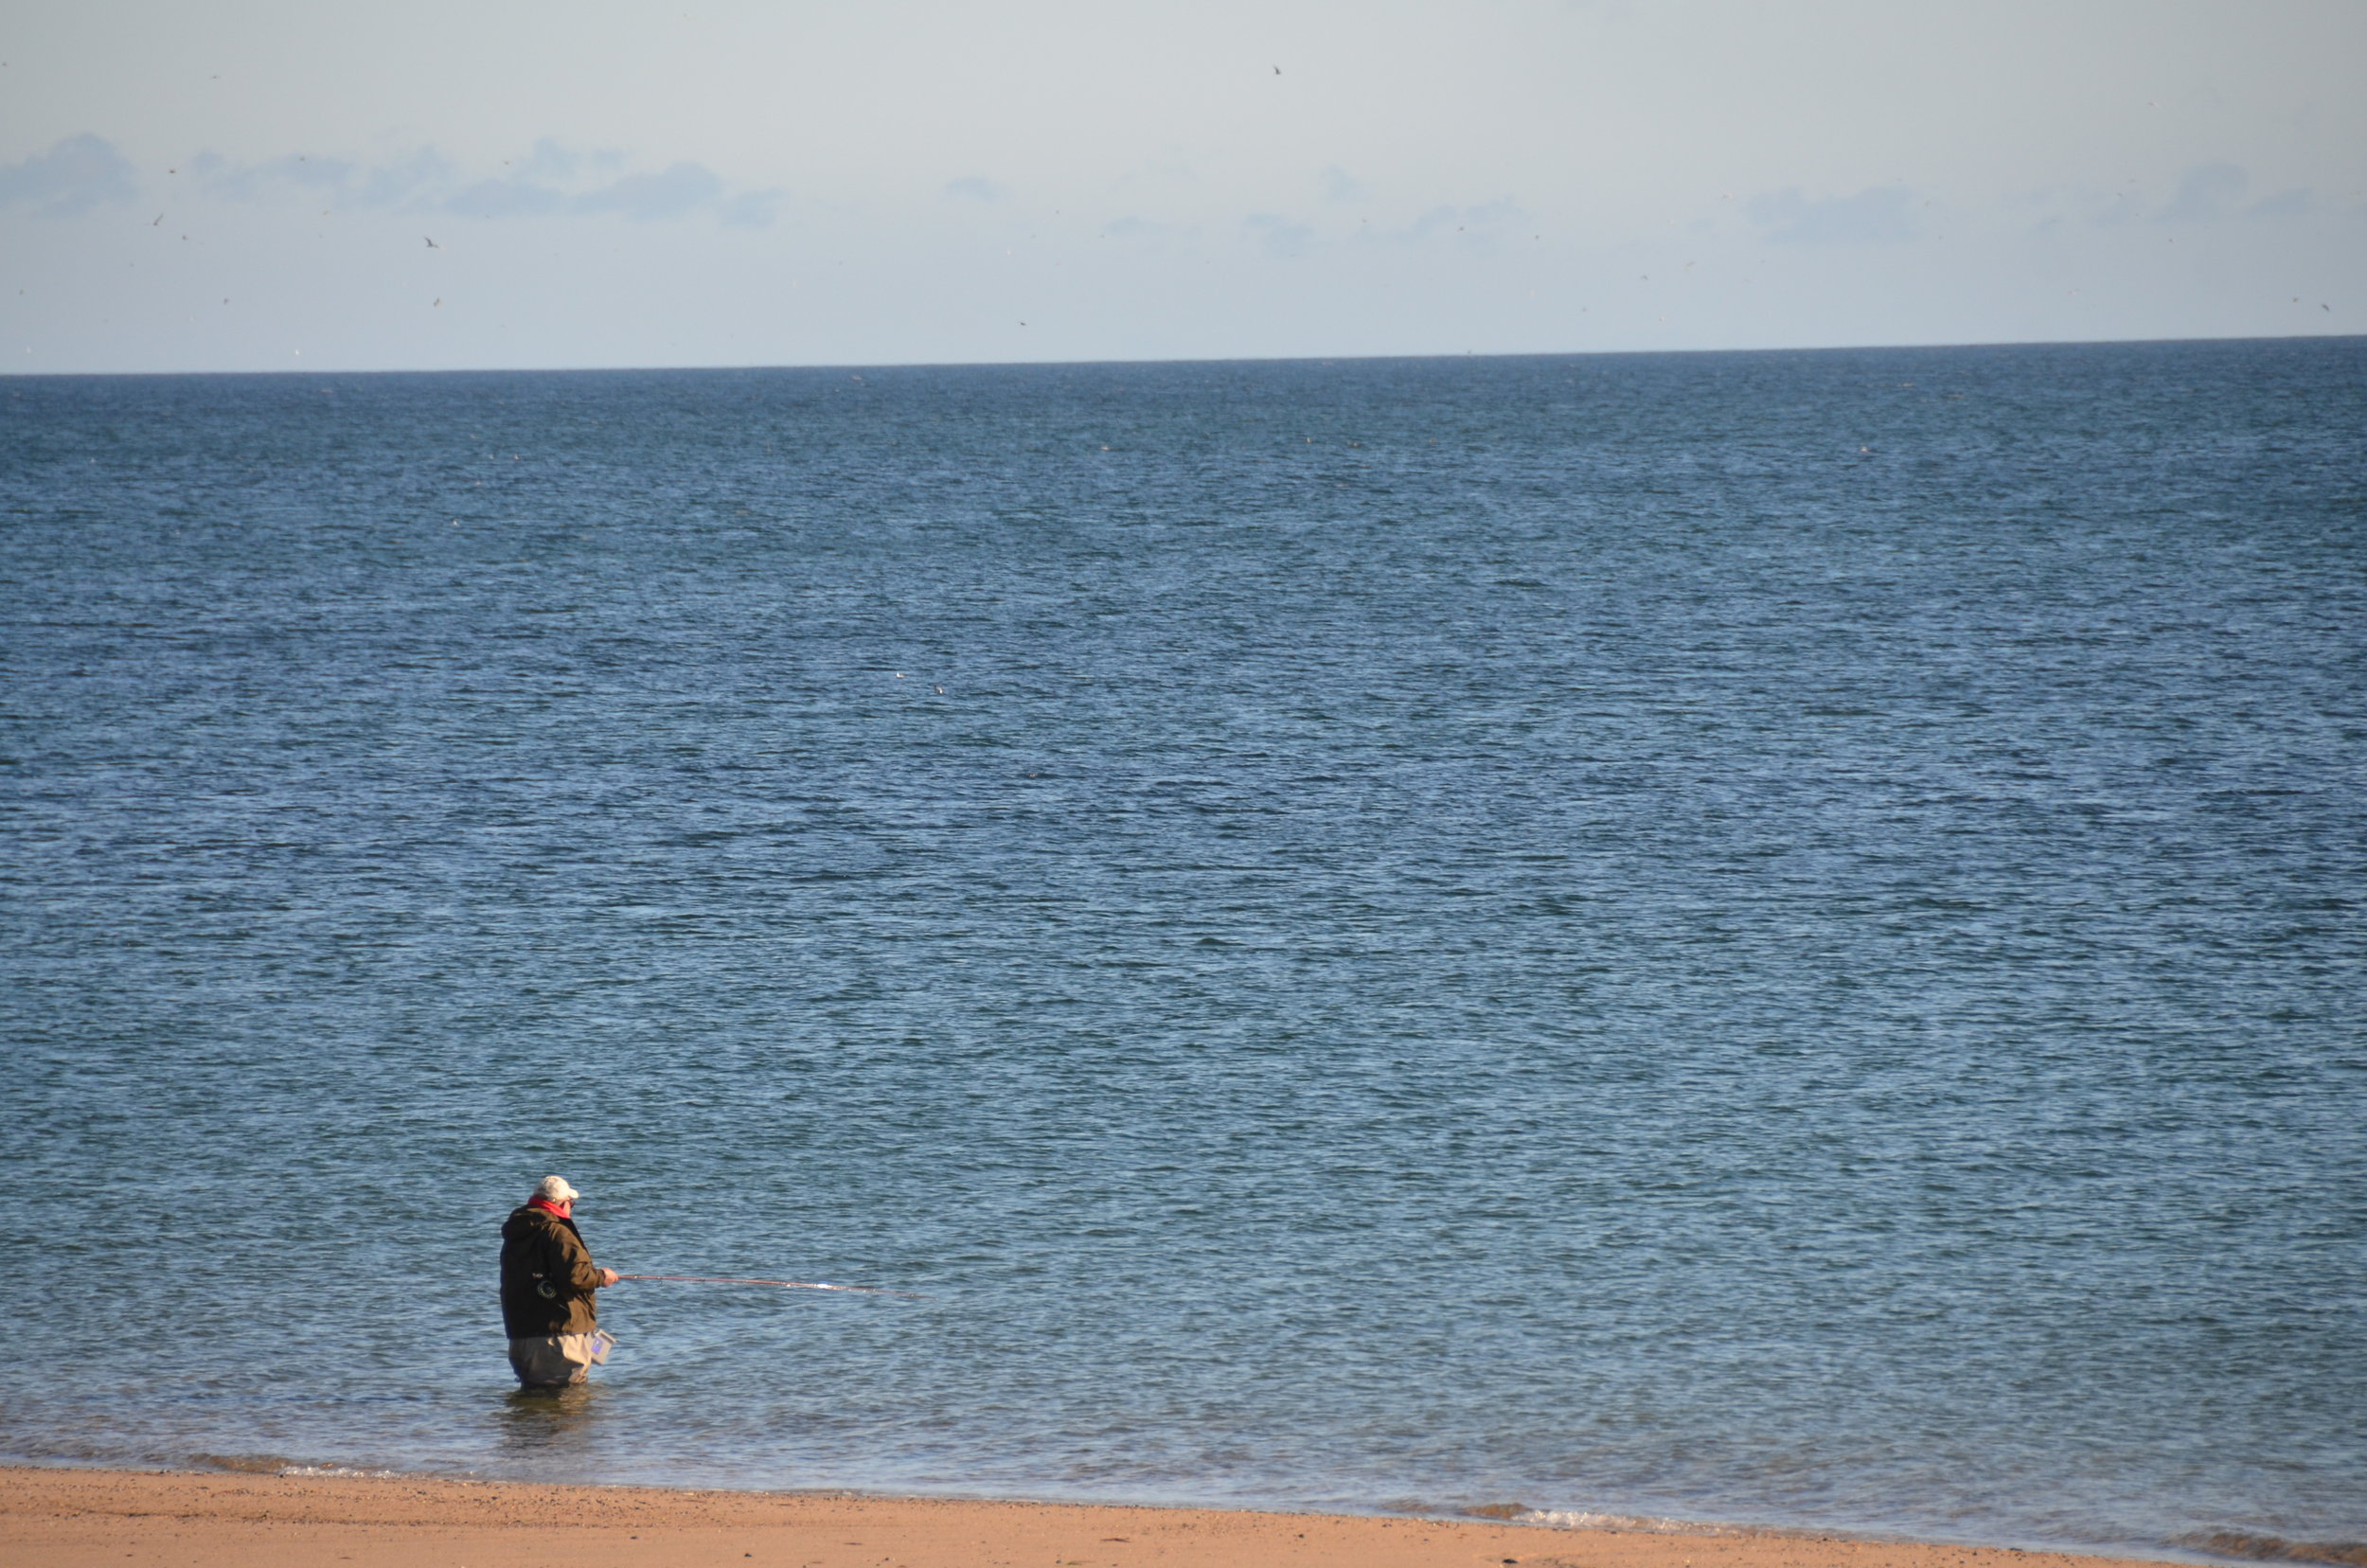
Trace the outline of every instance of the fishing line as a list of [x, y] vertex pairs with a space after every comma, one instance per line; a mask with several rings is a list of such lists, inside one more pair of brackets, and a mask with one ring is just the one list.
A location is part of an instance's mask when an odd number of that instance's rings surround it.
[[714, 1276], [689, 1276], [660, 1274], [619, 1274], [618, 1280], [746, 1285], [848, 1292], [885, 1294], [915, 1299], [923, 1299], [917, 1292], [824, 1282], [804, 1282], [764, 1279]]

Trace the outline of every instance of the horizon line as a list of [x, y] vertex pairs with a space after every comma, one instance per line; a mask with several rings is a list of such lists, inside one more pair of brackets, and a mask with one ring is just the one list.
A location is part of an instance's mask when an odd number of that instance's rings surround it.
[[0, 370], [0, 381], [187, 377], [322, 377], [329, 376], [588, 374], [720, 372], [1001, 369], [1237, 365], [1329, 365], [1341, 363], [1438, 362], [1871, 352], [1970, 349], [2059, 348], [2234, 344], [2367, 342], [2367, 333], [2299, 333], [2279, 335], [1923, 341], [1716, 347], [1536, 350], [1399, 354], [1362, 353], [1055, 360], [932, 360], [851, 362], [471, 366], [386, 365], [344, 369], [281, 368], [142, 370]]

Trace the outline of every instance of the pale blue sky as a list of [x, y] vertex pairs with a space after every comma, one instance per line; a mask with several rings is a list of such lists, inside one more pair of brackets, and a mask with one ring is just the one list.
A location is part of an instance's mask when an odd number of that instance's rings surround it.
[[2355, 0], [1737, 4], [1728, 0], [1466, 0], [1460, 4], [267, 4], [84, 1], [0, 16], [0, 364], [15, 371], [869, 363], [1548, 351], [2367, 332], [2367, 5]]

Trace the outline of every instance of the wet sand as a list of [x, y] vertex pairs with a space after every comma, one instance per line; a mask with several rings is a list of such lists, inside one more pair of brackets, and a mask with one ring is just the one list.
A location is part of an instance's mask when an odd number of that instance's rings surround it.
[[0, 1468], [0, 1562], [45, 1568], [159, 1563], [199, 1568], [278, 1568], [352, 1563], [357, 1568], [2103, 1568], [2120, 1559], [1779, 1534], [1700, 1534], [1538, 1527], [1491, 1523], [1173, 1508], [467, 1482], [415, 1477], [295, 1476]]

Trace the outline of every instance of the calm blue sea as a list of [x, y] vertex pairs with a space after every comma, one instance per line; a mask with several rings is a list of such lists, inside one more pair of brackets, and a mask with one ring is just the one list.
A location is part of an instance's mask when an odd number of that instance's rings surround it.
[[[2367, 1537], [2367, 339], [2091, 347], [1148, 365], [0, 380], [0, 1454], [48, 1462], [390, 1468], [468, 1475], [1367, 1508], [1486, 1506], [2154, 1550]], [[492, 1293], [499, 1221], [548, 1171], [577, 1182], [595, 1254], [626, 1272], [757, 1275], [892, 1286], [920, 1298], [625, 1284], [603, 1310], [624, 1347], [583, 1398], [515, 1398]]]

